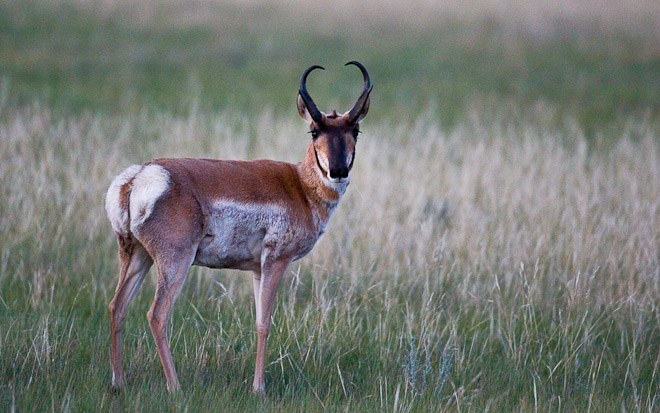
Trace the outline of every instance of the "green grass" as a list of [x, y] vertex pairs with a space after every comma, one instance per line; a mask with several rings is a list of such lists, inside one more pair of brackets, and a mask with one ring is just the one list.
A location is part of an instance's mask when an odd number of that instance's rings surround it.
[[365, 23], [331, 11], [323, 23], [302, 11], [294, 19], [286, 8], [262, 3], [244, 7], [220, 3], [150, 5], [143, 8], [126, 4], [103, 12], [92, 6], [76, 7], [67, 1], [48, 5], [38, 1], [19, 2], [7, 1], [0, 4], [0, 71], [11, 83], [13, 97], [21, 102], [43, 99], [58, 108], [75, 111], [96, 110], [115, 112], [140, 109], [144, 104], [182, 113], [195, 98], [205, 107], [238, 109], [254, 113], [270, 106], [290, 114], [301, 69], [315, 63], [328, 66], [328, 72], [310, 77], [310, 88], [329, 105], [346, 106], [355, 97], [356, 73], [338, 70], [341, 63], [358, 58], [371, 68], [376, 88], [372, 117], [405, 119], [409, 114], [430, 108], [444, 126], [451, 127], [465, 117], [465, 106], [477, 99], [493, 96], [511, 98], [528, 105], [539, 100], [548, 101], [576, 119], [591, 135], [597, 129], [616, 126], [624, 115], [657, 117], [660, 112], [660, 64], [653, 27], [624, 30], [615, 24], [613, 30], [587, 21], [574, 21], [562, 16], [548, 22], [550, 33], [537, 33], [522, 25], [485, 16], [468, 20], [439, 15], [429, 23], [416, 25], [383, 20]]
[[[0, 367], [0, 405], [10, 411], [85, 410], [190, 411], [655, 411], [658, 407], [660, 322], [659, 257], [660, 142], [657, 30], [566, 19], [550, 20], [547, 32], [500, 17], [425, 16], [418, 24], [388, 11], [376, 17], [338, 13], [314, 27], [313, 7], [289, 17], [285, 8], [272, 5], [239, 6], [213, 2], [183, 9], [169, 2], [100, 7], [88, 2], [4, 2], [0, 6]], [[103, 209], [103, 197], [111, 178], [127, 165], [162, 156], [197, 156], [244, 159], [271, 158], [295, 162], [303, 158], [308, 135], [294, 108], [299, 73], [311, 63], [328, 67], [310, 77], [310, 91], [321, 108], [350, 106], [360, 89], [359, 73], [340, 66], [349, 59], [363, 60], [375, 82], [371, 112], [364, 122], [350, 188], [314, 252], [291, 266], [280, 288], [268, 348], [265, 401], [250, 394], [256, 345], [250, 274], [193, 268], [169, 320], [172, 349], [183, 392], [169, 395], [146, 319], [155, 284], [148, 279], [129, 310], [124, 336], [127, 388], [115, 393], [110, 387], [108, 303], [114, 292], [118, 269], [115, 241]]]

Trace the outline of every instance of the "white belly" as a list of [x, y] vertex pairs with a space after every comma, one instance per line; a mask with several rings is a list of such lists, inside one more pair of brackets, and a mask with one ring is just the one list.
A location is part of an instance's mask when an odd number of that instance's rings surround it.
[[263, 243], [267, 235], [271, 238], [281, 237], [283, 242], [292, 235], [287, 212], [277, 205], [262, 205], [244, 204], [231, 201], [217, 201], [210, 212], [210, 218], [206, 236], [201, 241], [193, 264], [216, 268], [228, 268], [257, 271], [260, 269]]

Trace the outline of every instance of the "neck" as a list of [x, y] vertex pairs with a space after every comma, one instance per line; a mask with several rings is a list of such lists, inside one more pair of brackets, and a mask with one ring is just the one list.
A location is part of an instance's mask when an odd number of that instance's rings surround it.
[[297, 165], [299, 175], [308, 199], [312, 205], [319, 219], [326, 224], [344, 193], [349, 181], [340, 184], [331, 182], [325, 175], [325, 172], [320, 168], [314, 146], [310, 141], [306, 155], [303, 161]]

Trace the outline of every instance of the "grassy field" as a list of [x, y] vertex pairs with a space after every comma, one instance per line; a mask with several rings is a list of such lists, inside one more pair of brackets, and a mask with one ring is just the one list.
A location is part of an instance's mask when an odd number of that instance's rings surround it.
[[[504, 2], [446, 3], [422, 2], [410, 9], [393, 2], [360, 6], [339, 0], [337, 12], [298, 2], [169, 2], [1, 0], [0, 17], [0, 406], [7, 411], [181, 411], [658, 411], [660, 399], [660, 6], [643, 0], [631, 11], [612, 2], [536, 2], [514, 10]], [[183, 392], [169, 395], [146, 319], [155, 284], [147, 281], [129, 310], [123, 335], [128, 386], [119, 393], [110, 390], [108, 303], [113, 295], [118, 269], [115, 241], [103, 208], [104, 193], [113, 176], [126, 166], [163, 155], [301, 161], [309, 137], [294, 107], [299, 75], [309, 64], [322, 64], [328, 69], [310, 76], [309, 90], [321, 108], [346, 110], [362, 87], [358, 71], [341, 65], [355, 58], [367, 65], [375, 85], [370, 113], [363, 123], [351, 185], [316, 250], [290, 267], [279, 292], [269, 344], [265, 401], [250, 394], [256, 346], [250, 274], [194, 268], [172, 313], [169, 334]]]

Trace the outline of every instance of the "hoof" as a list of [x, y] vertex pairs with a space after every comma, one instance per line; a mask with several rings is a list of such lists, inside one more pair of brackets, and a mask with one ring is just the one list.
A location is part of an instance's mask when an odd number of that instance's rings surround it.
[[167, 384], [167, 388], [169, 393], [176, 394], [181, 392], [181, 387], [179, 383], [178, 382], [176, 383], [171, 384], [169, 383]]
[[117, 379], [113, 373], [111, 388], [112, 392], [116, 392], [120, 390], [124, 387], [125, 383], [122, 377]]
[[259, 396], [263, 399], [267, 398], [266, 397], [265, 386], [261, 387], [253, 387], [252, 392], [254, 395]]

